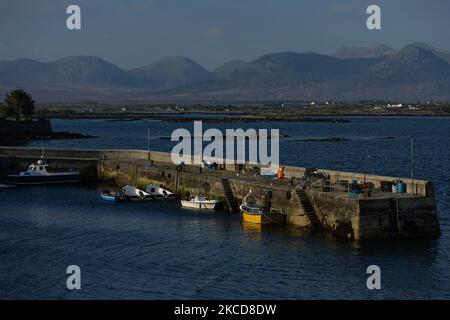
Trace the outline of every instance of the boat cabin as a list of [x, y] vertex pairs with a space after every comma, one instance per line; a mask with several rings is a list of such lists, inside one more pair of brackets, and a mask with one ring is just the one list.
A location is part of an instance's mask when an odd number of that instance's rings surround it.
[[21, 172], [20, 175], [48, 175], [47, 167], [48, 167], [44, 160], [38, 160], [37, 163], [32, 163], [25, 172]]

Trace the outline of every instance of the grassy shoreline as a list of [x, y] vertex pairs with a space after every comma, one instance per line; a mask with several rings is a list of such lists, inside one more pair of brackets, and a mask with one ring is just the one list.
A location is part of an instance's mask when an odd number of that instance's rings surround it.
[[209, 122], [265, 122], [272, 121], [295, 122], [326, 121], [335, 122], [337, 119], [323, 119], [323, 117], [377, 116], [410, 116], [435, 117], [450, 116], [450, 104], [438, 105], [407, 105], [400, 107], [389, 107], [377, 105], [336, 105], [300, 106], [296, 105], [288, 106], [244, 105], [180, 105], [133, 105], [129, 106], [105, 105], [87, 105], [41, 106], [36, 109], [35, 118], [54, 119], [110, 119], [125, 120], [150, 119], [175, 122], [184, 122], [198, 120]]

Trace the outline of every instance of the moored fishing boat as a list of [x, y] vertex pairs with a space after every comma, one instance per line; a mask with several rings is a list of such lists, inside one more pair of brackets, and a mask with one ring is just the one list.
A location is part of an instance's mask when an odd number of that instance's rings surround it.
[[165, 189], [158, 186], [152, 185], [147, 185], [145, 191], [151, 195], [155, 200], [175, 200], [177, 196], [173, 193]]
[[205, 198], [207, 197], [201, 196], [197, 196], [193, 197], [189, 200], [181, 200], [181, 203], [182, 207], [190, 208], [195, 209], [203, 209], [214, 210], [220, 201], [218, 200], [209, 200]]
[[125, 202], [129, 201], [129, 197], [125, 195], [121, 192], [116, 192], [107, 190], [103, 190], [100, 194], [101, 199], [112, 202]]
[[285, 216], [281, 210], [276, 210], [276, 209], [258, 204], [257, 198], [250, 189], [249, 195], [248, 193], [243, 202], [240, 206], [241, 215], [241, 219], [244, 221], [257, 224], [280, 224], [285, 222]]
[[11, 174], [6, 177], [14, 184], [21, 185], [43, 184], [66, 183], [70, 183], [79, 182], [80, 178], [80, 171], [68, 171], [50, 172], [47, 170], [48, 166], [42, 156], [41, 159], [36, 162], [31, 164], [26, 171], [19, 172], [18, 174]]
[[147, 192], [130, 185], [127, 185], [122, 188], [121, 193], [128, 197], [130, 201], [144, 201], [153, 200], [153, 197]]

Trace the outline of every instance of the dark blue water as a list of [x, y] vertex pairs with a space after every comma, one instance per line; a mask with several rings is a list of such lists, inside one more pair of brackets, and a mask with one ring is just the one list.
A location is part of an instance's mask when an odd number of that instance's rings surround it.
[[[409, 136], [415, 136], [416, 175], [434, 181], [442, 232], [440, 240], [423, 242], [380, 242], [356, 244], [338, 241], [326, 235], [313, 235], [293, 227], [279, 226], [261, 229], [241, 224], [238, 216], [225, 213], [204, 214], [182, 209], [175, 203], [139, 203], [112, 205], [97, 200], [96, 187], [51, 187], [0, 189], [0, 298], [70, 298], [229, 299], [368, 298], [450, 298], [450, 246], [449, 207], [450, 118], [353, 118], [351, 123], [258, 123], [204, 124], [205, 128], [216, 126], [220, 128], [279, 128], [291, 138], [280, 141], [282, 163], [352, 171], [362, 171], [399, 176], [409, 176]], [[99, 136], [95, 139], [45, 141], [47, 147], [108, 148], [147, 148], [147, 127], [151, 127], [150, 149], [169, 151], [174, 144], [157, 137], [170, 135], [173, 129], [182, 126], [192, 130], [192, 124], [141, 121], [73, 120], [54, 120], [54, 130], [78, 132]], [[65, 288], [67, 265], [78, 264], [82, 272], [82, 290], [71, 292]], [[371, 291], [366, 288], [366, 267], [373, 264], [379, 265], [382, 273], [382, 290]], [[297, 139], [333, 136], [346, 137], [351, 141], [337, 143], [325, 142], [304, 142]]]

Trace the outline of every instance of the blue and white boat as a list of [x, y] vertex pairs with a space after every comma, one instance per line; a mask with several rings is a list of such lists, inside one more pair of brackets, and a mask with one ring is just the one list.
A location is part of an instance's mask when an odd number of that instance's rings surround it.
[[127, 202], [134, 201], [132, 202], [139, 201], [146, 201], [153, 200], [153, 197], [148, 193], [135, 187], [130, 185], [126, 185], [118, 192], [107, 190], [103, 190], [100, 194], [100, 198], [106, 201], [115, 202]]
[[80, 171], [56, 172], [50, 172], [47, 170], [48, 166], [42, 156], [41, 159], [36, 162], [31, 164], [26, 171], [20, 172], [17, 174], [11, 174], [7, 176], [9, 180], [13, 183], [17, 185], [24, 185], [45, 184], [66, 183], [70, 183], [79, 182], [80, 178]]
[[100, 194], [101, 199], [112, 202], [126, 202], [130, 201], [129, 197], [124, 194], [121, 192], [115, 192], [107, 190], [103, 190]]

